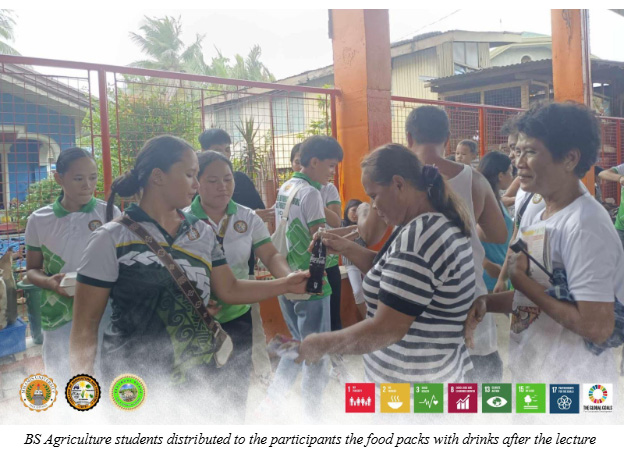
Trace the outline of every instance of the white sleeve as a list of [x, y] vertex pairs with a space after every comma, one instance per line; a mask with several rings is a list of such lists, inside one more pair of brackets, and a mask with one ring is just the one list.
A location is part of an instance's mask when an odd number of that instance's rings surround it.
[[341, 204], [340, 196], [338, 190], [332, 183], [328, 183], [325, 188], [324, 196], [323, 201], [326, 207], [333, 204]]
[[612, 168], [614, 170], [620, 175], [624, 175], [625, 162], [621, 164]]
[[85, 284], [100, 287], [112, 287], [118, 278], [119, 272], [119, 267], [117, 259], [116, 247], [111, 234], [108, 229], [100, 227], [90, 235], [79, 266], [77, 271], [78, 275], [77, 280]]
[[325, 224], [326, 221], [323, 201], [320, 192], [311, 188], [310, 190], [304, 193], [300, 200], [300, 209], [308, 227], [309, 228], [318, 224]]
[[25, 241], [26, 249], [32, 251], [41, 251], [41, 242], [37, 230], [36, 226], [37, 218], [31, 214], [27, 222], [25, 233]]
[[567, 235], [562, 235], [562, 249], [560, 253], [563, 260], [570, 292], [577, 301], [614, 302], [615, 297], [613, 277], [615, 264], [617, 264], [619, 253], [607, 240], [611, 237], [609, 232], [604, 232], [608, 227], [613, 230], [613, 226], [603, 226], [603, 223], [596, 223], [592, 229], [579, 229]]
[[270, 235], [268, 230], [265, 224], [259, 216], [252, 212], [251, 211], [250, 226], [252, 238], [252, 244], [254, 249], [270, 241], [271, 241]]

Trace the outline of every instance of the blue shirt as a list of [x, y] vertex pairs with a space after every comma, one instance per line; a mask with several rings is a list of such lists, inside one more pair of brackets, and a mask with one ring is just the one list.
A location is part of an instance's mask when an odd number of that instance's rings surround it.
[[[506, 242], [502, 244], [498, 244], [485, 242], [481, 242], [485, 251], [485, 257], [490, 261], [501, 266], [504, 262], [513, 231], [514, 224], [513, 220], [509, 215], [504, 205], [500, 200], [500, 204], [508, 233]], [[491, 277], [484, 269], [483, 278], [488, 290], [492, 292], [497, 282], [497, 278]]]

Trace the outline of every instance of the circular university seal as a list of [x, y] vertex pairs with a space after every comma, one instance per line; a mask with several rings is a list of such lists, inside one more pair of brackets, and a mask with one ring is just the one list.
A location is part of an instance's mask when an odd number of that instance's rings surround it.
[[129, 374], [125, 374], [117, 377], [112, 383], [110, 389], [110, 397], [114, 404], [120, 409], [128, 411], [134, 410], [141, 406], [145, 400], [147, 392], [146, 386], [142, 379], [135, 375]]
[[41, 374], [34, 374], [25, 379], [20, 388], [20, 398], [23, 405], [33, 411], [44, 411], [51, 407], [57, 398], [57, 388], [52, 379], [45, 375]]
[[539, 204], [542, 200], [543, 199], [541, 195], [539, 194], [534, 194], [532, 198], [532, 202], [535, 204]]
[[234, 230], [239, 233], [244, 233], [247, 231], [248, 227], [247, 223], [244, 221], [241, 220], [234, 223]]
[[93, 220], [88, 223], [88, 227], [91, 231], [95, 231], [97, 229], [102, 226], [102, 222], [99, 220]]
[[100, 398], [101, 393], [99, 384], [94, 378], [88, 375], [76, 375], [68, 383], [65, 390], [66, 399], [71, 407], [79, 411], [86, 411], [91, 409], [96, 406]]
[[191, 228], [187, 233], [187, 237], [192, 241], [199, 239], [200, 237], [199, 231], [195, 228]]

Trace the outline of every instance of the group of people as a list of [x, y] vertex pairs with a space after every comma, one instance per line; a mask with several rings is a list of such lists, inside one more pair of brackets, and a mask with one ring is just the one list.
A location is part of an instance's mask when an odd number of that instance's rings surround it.
[[[614, 349], [622, 343], [623, 250], [606, 210], [591, 197], [580, 181], [596, 160], [600, 139], [597, 118], [587, 107], [555, 103], [533, 107], [509, 124], [510, 156], [494, 151], [481, 158], [477, 170], [458, 159], [454, 162], [443, 157], [451, 134], [445, 110], [429, 105], [412, 110], [406, 121], [407, 146], [387, 143], [368, 154], [362, 162], [362, 185], [371, 203], [350, 200], [343, 206], [332, 178], [344, 151], [334, 138], [314, 135], [295, 147], [290, 155], [294, 173], [279, 189], [275, 206], [266, 209], [247, 175], [232, 170], [229, 135], [213, 128], [200, 134], [201, 153], [177, 136], [159, 136], [145, 142], [132, 169], [113, 182], [108, 203], [93, 198], [98, 172], [91, 154], [77, 147], [60, 153], [54, 177], [64, 190], [55, 203], [31, 214], [26, 229], [28, 279], [41, 288], [45, 370], [62, 381], [78, 373], [97, 373], [105, 384], [121, 373], [136, 373], [164, 395], [214, 394], [239, 420], [243, 420], [252, 370], [269, 383], [261, 413], [283, 406], [286, 392], [301, 374], [305, 416], [316, 418], [331, 369], [342, 369], [341, 355], [362, 354], [367, 382], [498, 382], [503, 371], [493, 313], [510, 313], [510, 366], [513, 382], [617, 382]], [[278, 295], [281, 311], [292, 337], [300, 342], [296, 356], [283, 355], [272, 378], [258, 302]], [[514, 253], [506, 247], [511, 240], [542, 231], [544, 255], [538, 258], [551, 272], [550, 281], [542, 281], [523, 253]], [[318, 295], [305, 294], [311, 246], [317, 236], [328, 248], [324, 286]], [[339, 255], [345, 265], [363, 320], [345, 329], [341, 324]], [[264, 222], [285, 223], [286, 256], [278, 253]], [[180, 282], [189, 282], [209, 315], [205, 316], [188, 301]], [[65, 272], [77, 271], [76, 294], [71, 298], [60, 285]], [[261, 282], [253, 279], [256, 258], [266, 266], [275, 279]], [[225, 360], [219, 356], [224, 331], [229, 336], [232, 353]], [[120, 214], [115, 196], [139, 198]], [[185, 275], [174, 280], [165, 256], [172, 258]], [[515, 196], [499, 194], [518, 184]], [[379, 252], [369, 249], [388, 236]], [[508, 216], [509, 205], [515, 205], [515, 217]], [[161, 252], [155, 253], [151, 241], [157, 242]]]

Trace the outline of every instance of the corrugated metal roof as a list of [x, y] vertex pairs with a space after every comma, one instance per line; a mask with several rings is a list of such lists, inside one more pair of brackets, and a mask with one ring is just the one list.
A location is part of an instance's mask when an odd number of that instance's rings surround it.
[[[547, 69], [551, 70], [551, 65], [552, 59], [543, 59], [524, 63], [518, 63], [509, 65], [486, 68], [480, 70], [467, 73], [439, 78], [430, 81], [430, 86], [444, 85], [451, 83], [466, 81], [477, 78], [488, 77], [494, 77], [521, 70], [525, 71], [529, 71], [541, 69]], [[604, 68], [624, 68], [624, 62], [599, 59], [591, 59], [592, 65], [595, 69]]]

